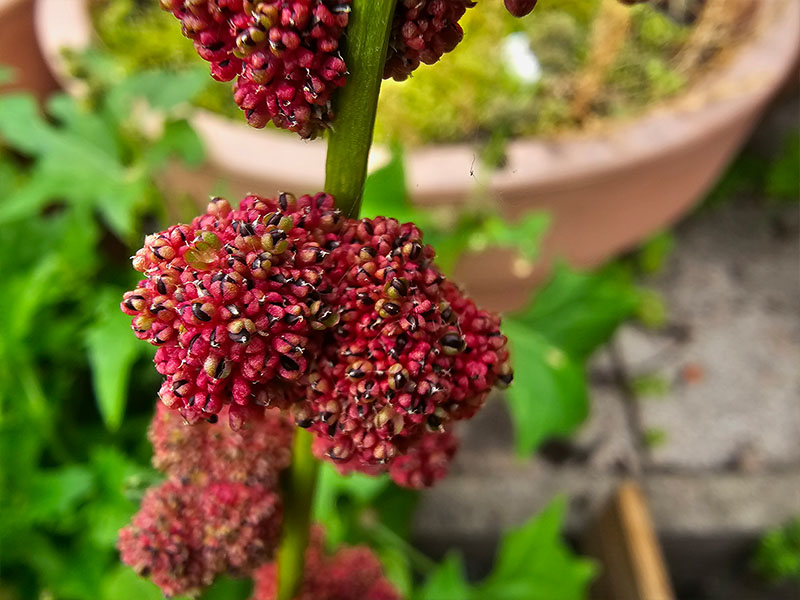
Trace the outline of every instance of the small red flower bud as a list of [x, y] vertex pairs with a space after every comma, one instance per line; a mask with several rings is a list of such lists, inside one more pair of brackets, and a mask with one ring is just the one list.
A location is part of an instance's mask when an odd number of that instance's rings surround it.
[[[293, 600], [400, 600], [400, 595], [382, 573], [381, 564], [373, 552], [367, 546], [345, 547], [340, 548], [331, 556], [325, 555], [323, 534], [320, 527], [314, 527], [306, 554], [304, 578], [299, 591]], [[270, 563], [256, 570], [254, 574], [255, 585], [251, 600], [275, 600], [277, 592], [276, 563]]]
[[505, 6], [509, 13], [516, 17], [523, 17], [529, 14], [534, 8], [538, 0], [504, 0]]
[[405, 80], [421, 63], [432, 64], [438, 61], [444, 53], [452, 51], [463, 37], [463, 31], [458, 23], [467, 9], [476, 4], [471, 0], [398, 0], [395, 12], [389, 44], [389, 51], [384, 71], [384, 78], [393, 78], [399, 81]]

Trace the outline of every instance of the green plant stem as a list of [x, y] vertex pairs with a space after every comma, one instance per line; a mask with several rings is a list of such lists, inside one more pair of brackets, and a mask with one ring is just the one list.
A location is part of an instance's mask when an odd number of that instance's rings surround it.
[[283, 532], [277, 555], [278, 569], [278, 589], [277, 600], [290, 600], [294, 598], [303, 579], [305, 551], [308, 544], [311, 521], [311, 512], [319, 465], [311, 450], [313, 436], [305, 429], [297, 428], [293, 444], [292, 463], [289, 470], [284, 496]]
[[346, 85], [336, 94], [336, 119], [328, 140], [325, 191], [336, 198], [337, 205], [347, 216], [357, 216], [367, 173], [367, 163], [372, 140], [378, 100], [388, 45], [389, 34], [394, 10], [397, 0], [354, 0], [343, 53], [350, 74]]
[[[326, 191], [336, 198], [337, 207], [350, 217], [358, 214], [367, 170], [367, 164], [373, 133], [377, 104], [388, 45], [388, 38], [396, 0], [354, 0], [343, 53], [350, 72], [347, 84], [338, 94], [335, 128], [329, 136], [326, 169]], [[303, 579], [305, 551], [308, 544], [312, 505], [319, 465], [311, 452], [312, 435], [299, 427], [294, 438], [292, 462], [284, 491], [284, 511], [282, 539], [277, 553], [278, 569], [278, 589], [277, 600], [290, 600], [295, 597]]]

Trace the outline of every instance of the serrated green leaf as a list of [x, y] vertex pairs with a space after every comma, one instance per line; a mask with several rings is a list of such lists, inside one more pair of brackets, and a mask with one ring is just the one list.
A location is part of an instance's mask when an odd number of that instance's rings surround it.
[[98, 318], [87, 333], [87, 347], [98, 409], [107, 428], [112, 431], [117, 430], [121, 424], [127, 399], [126, 392], [131, 368], [142, 351], [142, 343], [130, 333], [130, 318], [119, 311], [118, 304], [122, 294], [109, 290], [99, 296], [98, 303], [100, 307]]
[[163, 600], [163, 596], [159, 588], [154, 584], [148, 580], [139, 576], [129, 567], [120, 565], [111, 573], [106, 577], [103, 583], [102, 592], [104, 600], [120, 600], [123, 598], [129, 598], [139, 600]]
[[521, 527], [508, 532], [501, 541], [492, 573], [478, 587], [476, 597], [498, 600], [582, 600], [587, 597], [588, 587], [595, 572], [593, 562], [575, 556], [560, 537], [566, 508], [564, 500], [556, 500], [548, 507]]
[[585, 376], [582, 368], [565, 352], [551, 343], [529, 325], [512, 317], [507, 317], [503, 323], [503, 331], [508, 337], [515, 380], [506, 393], [515, 432], [515, 444], [520, 455], [527, 455], [548, 437], [568, 434], [587, 417], [588, 401]]
[[71, 96], [64, 94], [56, 94], [47, 101], [47, 113], [58, 120], [59, 126], [79, 138], [88, 142], [116, 160], [120, 160], [120, 149], [114, 128], [87, 105], [83, 105]]
[[427, 577], [424, 583], [414, 596], [414, 600], [467, 600], [481, 598], [474, 594], [472, 589], [465, 579], [463, 562], [460, 556], [456, 554], [449, 554]]
[[53, 134], [52, 129], [44, 120], [33, 97], [26, 94], [9, 94], [0, 97], [0, 143], [9, 145], [14, 149], [29, 155], [36, 155], [45, 150], [53, 141]]
[[201, 139], [186, 120], [169, 121], [165, 124], [163, 133], [159, 140], [146, 152], [145, 159], [150, 167], [155, 169], [162, 167], [170, 157], [175, 156], [181, 158], [187, 165], [197, 167], [201, 165], [205, 159], [205, 150]]
[[528, 307], [509, 318], [537, 333], [578, 361], [585, 359], [599, 346], [607, 341], [619, 325], [634, 313], [640, 300], [638, 291], [621, 272], [609, 269], [594, 273], [583, 273], [574, 271], [563, 265], [558, 268], [545, 286], [535, 294]]
[[73, 465], [57, 469], [39, 471], [33, 479], [28, 509], [32, 519], [37, 522], [53, 522], [71, 515], [74, 511], [76, 506], [89, 494], [93, 486], [93, 477], [91, 471], [84, 466]]

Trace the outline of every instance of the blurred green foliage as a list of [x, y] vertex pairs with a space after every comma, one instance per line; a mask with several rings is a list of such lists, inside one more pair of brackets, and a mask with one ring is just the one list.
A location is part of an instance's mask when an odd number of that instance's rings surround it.
[[556, 500], [542, 512], [517, 529], [506, 533], [501, 540], [496, 555], [492, 572], [483, 580], [473, 585], [465, 579], [463, 564], [457, 554], [451, 554], [445, 561], [429, 574], [424, 584], [414, 596], [415, 600], [580, 600], [587, 597], [588, 586], [596, 572], [595, 564], [585, 559], [576, 559], [561, 538], [560, 533], [566, 510], [566, 503], [562, 500]]
[[780, 142], [779, 149], [775, 155], [752, 148], [747, 148], [741, 152], [731, 164], [706, 198], [704, 206], [709, 207], [717, 206], [737, 197], [750, 196], [762, 199], [769, 204], [794, 203], [800, 201], [800, 129], [794, 128], [787, 132]]
[[785, 525], [767, 532], [759, 542], [751, 562], [752, 569], [766, 581], [775, 584], [792, 581], [795, 586], [800, 586], [800, 517], [797, 517]]
[[[115, 599], [132, 596], [120, 592], [120, 582], [130, 578], [119, 565], [114, 547], [118, 529], [128, 521], [144, 489], [159, 478], [148, 465], [149, 450], [144, 434], [158, 380], [150, 365], [151, 351], [130, 336], [128, 319], [118, 311], [120, 294], [134, 282], [128, 259], [145, 222], [161, 218], [165, 202], [154, 182], [171, 156], [194, 162], [202, 158], [201, 146], [188, 125], [172, 108], [183, 103], [179, 88], [188, 89], [187, 82], [149, 71], [78, 100], [59, 94], [49, 100], [43, 115], [33, 98], [24, 94], [0, 95], [0, 270], [3, 274], [3, 293], [0, 297], [0, 442], [3, 459], [0, 520], [4, 598]], [[145, 131], [139, 126], [143, 112], [152, 111], [153, 127]]]

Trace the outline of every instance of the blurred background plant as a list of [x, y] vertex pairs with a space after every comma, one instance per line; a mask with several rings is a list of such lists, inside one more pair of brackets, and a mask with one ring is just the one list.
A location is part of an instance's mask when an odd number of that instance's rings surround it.
[[752, 568], [757, 575], [772, 584], [778, 584], [791, 581], [800, 587], [800, 517], [797, 517], [782, 527], [776, 528], [766, 533], [759, 542], [751, 563]]

